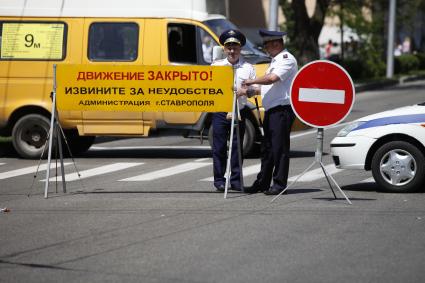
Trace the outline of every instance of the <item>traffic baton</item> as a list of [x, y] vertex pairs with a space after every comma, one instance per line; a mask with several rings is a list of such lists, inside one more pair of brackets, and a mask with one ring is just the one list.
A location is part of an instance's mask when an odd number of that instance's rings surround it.
[[262, 122], [261, 115], [259, 110], [259, 106], [257, 97], [256, 96], [254, 97], [257, 111], [260, 127], [260, 131], [262, 136], [264, 137], [263, 123]]

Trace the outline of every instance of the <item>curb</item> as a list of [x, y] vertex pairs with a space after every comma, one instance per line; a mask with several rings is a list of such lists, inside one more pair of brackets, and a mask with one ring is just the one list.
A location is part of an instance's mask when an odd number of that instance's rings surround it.
[[425, 78], [425, 74], [421, 75], [413, 76], [407, 76], [401, 77], [399, 80], [401, 85], [402, 84], [408, 82], [410, 82], [420, 80], [424, 80]]
[[397, 79], [388, 79], [386, 78], [379, 81], [370, 82], [370, 83], [355, 84], [355, 89], [356, 93], [367, 91], [369, 90], [373, 90], [385, 87], [397, 85], [405, 83], [419, 80], [423, 80], [425, 79], [425, 75], [415, 75], [413, 76], [404, 76]]

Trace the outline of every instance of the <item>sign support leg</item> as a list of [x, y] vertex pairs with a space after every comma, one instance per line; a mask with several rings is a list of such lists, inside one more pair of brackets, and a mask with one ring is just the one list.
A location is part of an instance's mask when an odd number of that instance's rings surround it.
[[51, 156], [52, 152], [53, 139], [56, 134], [55, 132], [56, 126], [55, 120], [56, 110], [56, 65], [54, 65], [54, 83], [52, 95], [52, 108], [51, 115], [50, 128], [49, 135], [48, 154], [48, 158], [46, 172], [45, 189], [44, 194], [44, 198], [48, 198], [49, 181], [50, 177]]
[[234, 81], [233, 88], [233, 93], [232, 114], [230, 134], [230, 139], [227, 159], [227, 163], [225, 176], [226, 180], [225, 187], [224, 197], [226, 200], [230, 182], [231, 170], [231, 160], [233, 144], [234, 128], [237, 127], [237, 143], [239, 162], [240, 167], [241, 185], [243, 189], [243, 184], [242, 161], [242, 151], [240, 147], [239, 121], [235, 122], [235, 119], [239, 119], [239, 114], [237, 102], [237, 96], [236, 92], [237, 88], [236, 83], [236, 68], [237, 67], [233, 66], [233, 77]]
[[333, 194], [335, 199], [337, 199], [336, 195], [330, 181], [326, 170], [322, 162], [320, 162], [321, 168], [325, 176], [330, 188], [331, 188]]
[[239, 167], [240, 173], [240, 184], [241, 192], [244, 192], [243, 170], [243, 155], [241, 145], [240, 125], [240, 121], [239, 119], [240, 115], [239, 106], [240, 105], [236, 104], [237, 110], [238, 119], [236, 119], [237, 138], [238, 158]]
[[226, 172], [226, 176], [225, 190], [224, 197], [226, 200], [228, 191], [230, 181], [231, 169], [231, 162], [232, 148], [232, 144], [234, 132], [234, 122], [235, 117], [234, 113], [236, 98], [234, 95], [233, 103], [231, 124], [230, 135], [230, 143], [228, 151], [227, 161]]
[[[48, 198], [49, 181], [50, 175], [51, 158], [51, 154], [53, 139], [53, 127], [51, 122], [51, 124], [50, 135], [48, 153], [48, 158], [46, 172], [45, 189], [44, 194], [44, 198]], [[52, 118], [53, 120], [53, 117]]]
[[[59, 155], [61, 166], [61, 175], [63, 187], [63, 192], [66, 193], [66, 192], [65, 171], [63, 158], [63, 154], [62, 139], [61, 140], [62, 134], [60, 128], [59, 122], [57, 120], [56, 122], [56, 131], [58, 143]], [[56, 112], [56, 117], [58, 117], [57, 113]]]
[[[61, 165], [61, 172], [62, 184], [63, 192], [66, 193], [66, 186], [63, 156], [62, 140], [61, 138], [63, 134], [58, 118], [58, 113], [56, 107], [56, 63], [53, 66], [53, 76], [54, 74], [52, 97], [52, 106], [49, 136], [48, 155], [48, 159], [46, 173], [45, 187], [44, 198], [48, 199], [48, 193], [50, 178], [51, 156], [52, 155], [53, 139], [55, 140], [55, 144], [59, 153], [59, 157]], [[66, 138], [64, 135], [64, 139], [66, 142]], [[58, 156], [56, 154], [56, 162]], [[56, 167], [57, 170], [57, 164]]]
[[334, 191], [330, 181], [328, 180], [331, 179], [341, 193], [350, 205], [351, 204], [352, 204], [348, 197], [346, 195], [339, 186], [333, 177], [327, 171], [325, 167], [322, 162], [323, 148], [323, 142], [324, 132], [323, 128], [318, 128], [317, 131], [316, 141], [317, 140], [316, 146], [315, 159], [312, 164], [309, 165], [306, 170], [305, 170], [288, 186], [281, 192], [272, 199], [271, 202], [272, 202], [279, 197], [288, 189], [291, 187], [304, 175], [317, 163], [319, 164], [328, 182], [330, 188], [336, 200], [337, 198]]

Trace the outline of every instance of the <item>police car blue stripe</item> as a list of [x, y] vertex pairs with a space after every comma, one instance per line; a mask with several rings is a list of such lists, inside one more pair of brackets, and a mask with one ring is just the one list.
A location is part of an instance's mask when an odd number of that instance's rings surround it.
[[425, 114], [415, 114], [413, 115], [406, 115], [387, 117], [371, 120], [367, 122], [352, 130], [353, 131], [369, 128], [383, 126], [393, 124], [398, 124], [419, 123], [424, 123], [425, 121]]

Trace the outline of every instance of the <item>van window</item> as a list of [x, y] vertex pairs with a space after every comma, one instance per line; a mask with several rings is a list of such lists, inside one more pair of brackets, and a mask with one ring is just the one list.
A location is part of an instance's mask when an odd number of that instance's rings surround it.
[[89, 30], [88, 55], [89, 60], [94, 61], [133, 61], [137, 59], [138, 53], [138, 46], [139, 28], [136, 23], [92, 23]]
[[59, 22], [0, 22], [0, 60], [62, 60], [65, 58], [66, 50], [66, 39], [67, 27], [65, 23]]
[[210, 34], [201, 28], [199, 28], [198, 27], [200, 36], [202, 43], [202, 55], [203, 63], [206, 64], [211, 64], [213, 60], [213, 47], [217, 46], [218, 44], [217, 43]]
[[183, 63], [190, 63], [197, 64], [196, 31], [195, 26], [186, 24], [169, 24], [167, 29], [168, 35], [168, 57], [170, 62]]

